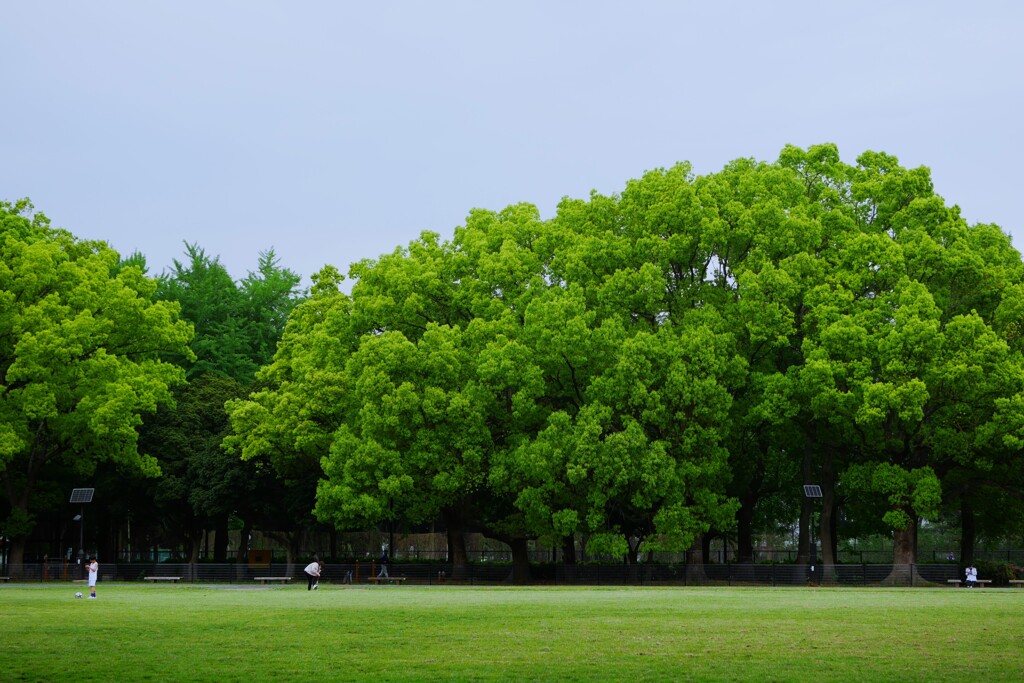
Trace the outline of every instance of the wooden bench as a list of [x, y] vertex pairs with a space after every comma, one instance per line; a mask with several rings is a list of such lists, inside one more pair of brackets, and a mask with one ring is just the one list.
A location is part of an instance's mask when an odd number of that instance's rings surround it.
[[0, 581], [10, 581], [11, 577], [7, 576], [0, 576]]
[[275, 577], [254, 577], [254, 581], [257, 581], [263, 584], [268, 584], [272, 583], [277, 582], [289, 583], [293, 577], [285, 576], [277, 576]]
[[404, 577], [376, 576], [372, 576], [367, 578], [368, 581], [375, 583], [386, 583], [399, 584], [407, 579]]
[[1012, 586], [1024, 586], [1024, 580], [1009, 580], [1010, 581], [1008, 583]]
[[[991, 584], [993, 580], [985, 580], [979, 579], [974, 582], [979, 588], [983, 587], [987, 584]], [[948, 579], [947, 583], [955, 585], [953, 586], [958, 586], [967, 582], [957, 579]]]
[[164, 581], [177, 583], [182, 577], [160, 576], [148, 576], [143, 578], [147, 581], [160, 582]]

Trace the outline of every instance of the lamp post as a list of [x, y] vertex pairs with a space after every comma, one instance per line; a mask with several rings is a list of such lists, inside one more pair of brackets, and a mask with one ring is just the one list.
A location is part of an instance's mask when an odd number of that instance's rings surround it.
[[75, 504], [81, 504], [81, 512], [72, 519], [80, 523], [80, 541], [78, 555], [78, 560], [79, 564], [84, 566], [85, 553], [84, 546], [84, 505], [92, 502], [95, 490], [94, 488], [74, 488], [71, 493], [70, 503]]
[[[808, 581], [814, 580], [816, 570], [817, 542], [815, 538], [815, 521], [814, 508], [812, 508], [810, 519], [810, 540]], [[822, 498], [823, 496], [820, 485], [810, 484], [806, 484], [803, 486], [805, 498], [813, 502]]]
[[83, 508], [83, 512], [74, 516], [73, 521], [79, 522], [80, 528], [79, 558], [81, 559], [81, 556], [84, 552], [84, 506]]

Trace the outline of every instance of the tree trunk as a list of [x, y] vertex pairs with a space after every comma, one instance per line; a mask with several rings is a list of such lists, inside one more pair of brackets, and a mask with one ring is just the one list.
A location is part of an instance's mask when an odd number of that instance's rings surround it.
[[750, 495], [740, 498], [741, 505], [736, 514], [737, 524], [737, 564], [751, 563], [754, 561], [753, 538], [753, 525], [754, 509], [759, 497], [755, 495]]
[[686, 569], [686, 583], [703, 584], [706, 580], [706, 575], [704, 569], [705, 558], [704, 551], [704, 541], [703, 534], [699, 534], [695, 536], [690, 548], [687, 552]]
[[[36, 525], [33, 516], [29, 514], [28, 507], [30, 486], [26, 486], [20, 495], [15, 495], [9, 473], [2, 470], [3, 480], [10, 504], [10, 512], [6, 520], [0, 519], [10, 540], [10, 547], [8, 557], [8, 571], [19, 576], [23, 570], [25, 552], [27, 541]], [[80, 545], [76, 538], [75, 545]]]
[[919, 521], [917, 517], [913, 517], [912, 521], [904, 529], [899, 529], [894, 532], [893, 565], [891, 574], [883, 583], [887, 585], [916, 585], [924, 582], [917, 572], [916, 556], [917, 548], [917, 535]]
[[562, 551], [563, 549], [563, 564], [569, 566], [573, 566], [577, 564], [576, 545], [575, 535], [571, 535], [563, 538]]
[[198, 533], [194, 534], [188, 539], [188, 552], [186, 560], [191, 564], [195, 564], [198, 560], [202, 544], [203, 536], [202, 531]]
[[286, 576], [294, 576], [296, 572], [296, 565], [299, 553], [302, 536], [301, 532], [291, 532], [287, 534], [288, 542], [286, 546], [286, 562], [287, 560]]
[[461, 516], [456, 510], [445, 510], [442, 514], [446, 527], [448, 546], [448, 557], [452, 565], [452, 580], [465, 580], [468, 575], [468, 554], [466, 548], [464, 528]]
[[227, 554], [229, 539], [229, 516], [225, 513], [217, 518], [215, 526], [213, 560], [216, 562], [222, 563], [227, 561]]
[[[801, 504], [798, 535], [798, 553], [796, 561], [797, 566], [807, 566], [811, 558], [811, 530], [813, 507], [813, 502], [805, 496], [801, 496]], [[805, 445], [802, 462], [803, 484], [811, 484], [812, 472], [813, 438], [812, 434], [808, 433], [805, 438]], [[809, 429], [814, 429], [812, 425]]]
[[252, 522], [248, 519], [244, 519], [240, 539], [239, 546], [236, 558], [236, 563], [241, 564], [248, 562], [249, 541], [253, 528]]
[[643, 540], [639, 538], [632, 539], [626, 538], [627, 544], [626, 564], [633, 566], [637, 565], [639, 560], [638, 553], [639, 547]]
[[960, 555], [961, 567], [967, 567], [972, 565], [974, 561], [974, 549], [976, 533], [975, 520], [973, 510], [966, 498], [966, 491], [961, 499], [961, 534]]
[[563, 561], [561, 571], [562, 580], [568, 583], [575, 583], [577, 579], [577, 573], [578, 569], [575, 534], [562, 538], [562, 543]]
[[9, 544], [8, 567], [8, 572], [15, 576], [19, 576], [23, 572], [24, 556], [26, 542], [26, 538], [11, 538]]
[[819, 533], [822, 554], [821, 561], [822, 566], [821, 581], [825, 583], [834, 583], [836, 579], [836, 568], [837, 560], [835, 551], [836, 545], [834, 536], [835, 524], [836, 503], [832, 456], [830, 450], [826, 449], [823, 456], [822, 479], [822, 492], [820, 526]]
[[528, 550], [528, 540], [525, 538], [516, 538], [508, 540], [512, 555], [512, 582], [516, 585], [524, 585], [529, 584], [531, 577], [531, 571]]

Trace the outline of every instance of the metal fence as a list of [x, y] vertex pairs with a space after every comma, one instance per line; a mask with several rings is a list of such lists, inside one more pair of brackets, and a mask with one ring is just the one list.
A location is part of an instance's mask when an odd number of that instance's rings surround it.
[[[710, 564], [700, 565], [643, 563], [633, 564], [575, 564], [554, 564], [532, 565], [530, 582], [537, 585], [712, 586], [786, 586], [809, 585], [862, 586], [948, 586], [950, 579], [962, 578], [956, 564], [845, 564], [811, 567], [793, 564]], [[163, 582], [171, 579], [192, 583], [259, 584], [264, 577], [290, 578], [296, 582], [305, 582], [304, 564], [271, 563], [266, 565], [194, 563], [107, 563], [100, 566], [100, 581]], [[458, 575], [449, 563], [400, 563], [389, 565], [389, 576], [408, 584], [503, 585], [513, 583], [511, 564], [497, 562], [471, 563]], [[320, 581], [331, 584], [370, 584], [381, 571], [376, 561], [326, 564]], [[41, 564], [23, 564], [17, 571], [11, 566], [9, 580], [15, 582], [53, 582], [83, 580], [81, 568], [73, 564], [58, 567]], [[981, 577], [993, 579], [992, 586], [1007, 585], [1006, 577]]]

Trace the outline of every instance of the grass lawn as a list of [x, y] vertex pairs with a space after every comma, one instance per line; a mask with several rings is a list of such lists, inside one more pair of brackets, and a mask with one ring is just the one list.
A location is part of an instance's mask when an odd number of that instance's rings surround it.
[[313, 593], [300, 586], [144, 585], [100, 582], [97, 600], [72, 598], [81, 585], [19, 584], [0, 586], [0, 681], [194, 681], [302, 680], [307, 683], [342, 680], [773, 681], [1021, 681], [1024, 674], [1024, 589], [635, 588], [323, 587]]

